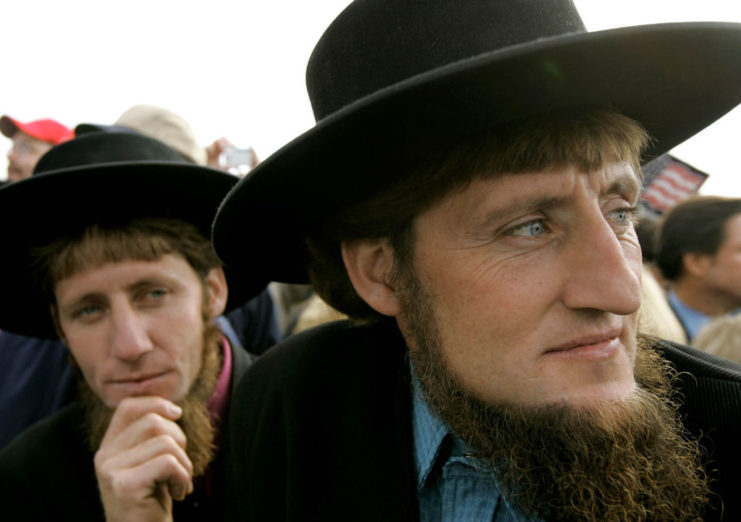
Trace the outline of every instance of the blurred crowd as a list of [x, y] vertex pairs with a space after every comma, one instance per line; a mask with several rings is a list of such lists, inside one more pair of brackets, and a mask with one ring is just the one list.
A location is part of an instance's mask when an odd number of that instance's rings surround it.
[[741, 308], [741, 198], [693, 195], [680, 202], [661, 215], [645, 211], [639, 221], [637, 228], [644, 260], [643, 285], [642, 325], [645, 332], [680, 343], [685, 343], [734, 361], [741, 362], [741, 351], [737, 339], [737, 316]]

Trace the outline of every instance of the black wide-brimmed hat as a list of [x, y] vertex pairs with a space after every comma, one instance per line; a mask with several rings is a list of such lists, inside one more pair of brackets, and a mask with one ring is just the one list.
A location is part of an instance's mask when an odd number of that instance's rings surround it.
[[640, 122], [654, 139], [642, 160], [646, 161], [664, 153], [706, 127], [741, 102], [741, 23], [686, 23], [639, 26], [587, 33], [578, 13], [570, 0], [355, 0], [333, 21], [314, 49], [307, 68], [307, 86], [317, 124], [261, 163], [231, 191], [217, 213], [212, 236], [217, 253], [228, 263], [236, 266], [251, 258], [248, 243], [240, 240], [242, 228], [258, 221], [261, 225], [249, 239], [267, 254], [249, 268], [266, 279], [290, 282], [306, 282], [304, 239], [308, 231], [343, 206], [366, 198], [399, 175], [406, 162], [427, 147], [458, 141], [508, 122], [544, 113], [592, 107], [609, 107]]
[[[92, 133], [83, 135], [50, 149], [38, 162], [32, 177], [1, 187], [0, 192], [0, 220], [3, 224], [0, 241], [3, 246], [0, 258], [0, 329], [36, 337], [56, 337], [47, 299], [38, 287], [29, 265], [31, 251], [60, 237], [72, 235], [92, 224], [115, 226], [142, 217], [179, 219], [195, 226], [208, 238], [214, 216], [219, 204], [239, 178], [220, 170], [199, 166], [185, 160], [182, 155], [158, 140], [130, 133]], [[264, 284], [251, 277], [248, 270], [236, 271], [225, 269], [229, 290], [228, 309], [241, 305], [264, 288]]]

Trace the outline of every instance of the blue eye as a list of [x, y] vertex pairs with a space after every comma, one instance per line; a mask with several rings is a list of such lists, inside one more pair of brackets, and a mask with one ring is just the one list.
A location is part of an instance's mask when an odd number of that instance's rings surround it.
[[634, 208], [620, 208], [610, 212], [614, 217], [618, 223], [626, 225], [630, 224], [633, 222], [635, 210]]
[[147, 290], [140, 294], [138, 298], [141, 303], [148, 306], [151, 305], [158, 305], [163, 302], [169, 293], [167, 288], [156, 287]]
[[100, 313], [102, 309], [101, 306], [92, 304], [91, 305], [87, 305], [76, 310], [74, 312], [72, 315], [73, 318], [89, 319]]
[[543, 221], [539, 219], [528, 222], [522, 224], [515, 227], [510, 231], [511, 235], [519, 236], [523, 236], [536, 237], [545, 234], [548, 230]]

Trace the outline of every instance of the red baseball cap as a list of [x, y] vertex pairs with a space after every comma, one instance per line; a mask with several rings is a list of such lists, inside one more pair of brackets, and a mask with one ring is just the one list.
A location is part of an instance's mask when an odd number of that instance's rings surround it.
[[15, 133], [19, 130], [36, 139], [56, 145], [74, 137], [73, 130], [54, 120], [50, 119], [41, 119], [25, 123], [19, 121], [4, 115], [0, 120], [0, 132], [7, 137], [12, 138]]

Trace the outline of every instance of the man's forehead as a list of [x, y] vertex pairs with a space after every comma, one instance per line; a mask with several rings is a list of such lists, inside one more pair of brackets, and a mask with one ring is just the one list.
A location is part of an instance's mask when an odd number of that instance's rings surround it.
[[[482, 183], [473, 183], [466, 190], [476, 198], [477, 192], [481, 198], [497, 199], [503, 207], [515, 206], [522, 201], [557, 199], [568, 200], [572, 185], [582, 178], [598, 197], [610, 194], [621, 194], [634, 197], [640, 192], [641, 184], [639, 176], [628, 162], [613, 162], [605, 165], [597, 171], [586, 173], [574, 166], [556, 167], [547, 168], [543, 170], [501, 174], [488, 178], [478, 178]], [[568, 179], [570, 183], [564, 183]]]
[[725, 240], [731, 240], [735, 243], [741, 243], [741, 213], [736, 213], [729, 217], [725, 222], [723, 226], [723, 235]]
[[96, 268], [106, 264], [133, 261], [155, 262], [169, 254], [177, 255], [183, 257], [172, 245], [171, 240], [156, 234], [130, 232], [123, 227], [102, 228], [94, 225], [68, 231], [67, 240], [58, 240], [52, 243], [49, 249], [52, 264], [61, 271], [59, 275], [63, 277], [67, 277], [77, 272]]
[[628, 161], [612, 161], [606, 163], [596, 170], [589, 172], [585, 172], [575, 165], [555, 166], [547, 167], [543, 169], [519, 172], [505, 173], [496, 176], [503, 184], [523, 190], [537, 190], [541, 188], [550, 188], [557, 185], [556, 175], [568, 173], [587, 177], [594, 182], [595, 187], [599, 186], [603, 190], [610, 190], [616, 186], [637, 190], [641, 188], [640, 174], [636, 172]]
[[[155, 260], [136, 259], [132, 258], [114, 261], [106, 261], [82, 266], [57, 282], [56, 289], [66, 289], [70, 294], [83, 293], [95, 286], [117, 285], [130, 286], [139, 284], [143, 281], [152, 281], [169, 278], [182, 280], [185, 273], [189, 276], [196, 273], [183, 257], [177, 254], [166, 254]], [[83, 282], [86, 285], [80, 286]]]
[[47, 143], [32, 136], [19, 129], [17, 129], [14, 133], [11, 139], [16, 143], [21, 142], [19, 143], [36, 144], [47, 144]]

